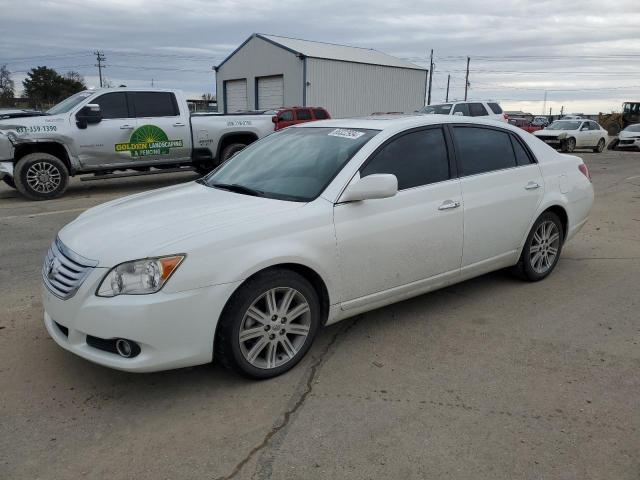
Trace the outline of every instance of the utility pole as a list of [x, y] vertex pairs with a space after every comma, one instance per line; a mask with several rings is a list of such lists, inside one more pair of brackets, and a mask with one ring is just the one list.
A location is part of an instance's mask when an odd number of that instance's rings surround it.
[[450, 74], [448, 74], [447, 83], [446, 96], [446, 100], [444, 101], [448, 102], [449, 91], [450, 81]]
[[563, 115], [564, 107], [562, 104], [560, 112], [560, 117], [564, 116]]
[[434, 67], [433, 60], [433, 49], [431, 49], [430, 61], [429, 78], [429, 85], [428, 92], [427, 105], [430, 105], [431, 101], [432, 81], [433, 71]]
[[467, 60], [466, 74], [465, 81], [465, 94], [464, 98], [465, 102], [467, 100], [467, 96], [469, 84], [469, 72], [470, 58], [468, 55]]
[[542, 115], [544, 115], [546, 110], [547, 96], [547, 90], [545, 90], [544, 93], [544, 97], [542, 111]]
[[102, 68], [106, 68], [106, 66], [102, 64], [106, 59], [103, 52], [97, 51], [94, 52], [98, 63], [94, 65], [98, 67], [99, 75], [100, 86], [102, 89], [103, 85]]
[[551, 118], [552, 114], [552, 107], [550, 107], [549, 111], [549, 115]]
[[154, 85], [154, 80], [152, 77], [151, 82], [151, 86], [153, 89]]

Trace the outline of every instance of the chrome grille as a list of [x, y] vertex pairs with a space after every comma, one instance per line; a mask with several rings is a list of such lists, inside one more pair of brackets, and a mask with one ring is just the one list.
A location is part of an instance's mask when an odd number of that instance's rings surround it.
[[76, 292], [92, 269], [97, 265], [96, 261], [87, 259], [77, 254], [64, 245], [57, 237], [48, 250], [43, 266], [42, 275], [45, 286], [56, 296], [62, 299], [67, 299], [72, 297]]

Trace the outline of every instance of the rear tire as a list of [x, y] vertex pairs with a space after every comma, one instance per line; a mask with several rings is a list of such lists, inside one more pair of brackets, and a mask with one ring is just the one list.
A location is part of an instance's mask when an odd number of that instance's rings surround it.
[[215, 358], [224, 366], [250, 378], [263, 379], [274, 377], [283, 373], [294, 367], [304, 356], [312, 344], [321, 323], [321, 305], [317, 293], [308, 280], [293, 271], [276, 269], [263, 272], [245, 282], [232, 296], [221, 315], [214, 344]]
[[604, 150], [605, 146], [606, 143], [604, 138], [601, 138], [598, 143], [596, 147], [593, 149], [594, 153], [600, 153]]
[[530, 232], [527, 238], [518, 263], [515, 267], [515, 273], [522, 278], [532, 282], [539, 281], [547, 277], [554, 269], [559, 259], [564, 241], [564, 235], [562, 223], [559, 218], [555, 213], [547, 211], [540, 215], [532, 227]]
[[22, 195], [31, 200], [45, 200], [60, 197], [67, 189], [69, 178], [69, 173], [67, 167], [59, 158], [47, 153], [37, 152], [26, 155], [19, 160], [14, 171], [14, 179], [16, 188]]
[[608, 144], [607, 148], [608, 150], [615, 151], [617, 148], [619, 142], [619, 138], [615, 138]]
[[224, 162], [243, 149], [248, 145], [240, 143], [234, 143], [229, 145], [228, 145], [222, 150], [221, 157], [221, 161]]

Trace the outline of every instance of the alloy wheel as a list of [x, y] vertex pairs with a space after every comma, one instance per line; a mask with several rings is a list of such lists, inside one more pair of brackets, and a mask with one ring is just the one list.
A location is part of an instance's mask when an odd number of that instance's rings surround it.
[[307, 299], [297, 290], [287, 287], [279, 287], [270, 289], [258, 297], [251, 305], [245, 313], [241, 323], [238, 338], [241, 352], [245, 360], [253, 366], [262, 369], [270, 369], [279, 367], [291, 361], [304, 345], [311, 328], [311, 311]]
[[540, 274], [544, 274], [553, 267], [559, 251], [560, 245], [560, 233], [558, 227], [554, 222], [548, 220], [541, 223], [536, 230], [532, 238], [529, 250], [530, 260], [531, 266], [536, 273]]
[[47, 162], [36, 162], [28, 168], [26, 175], [27, 183], [32, 190], [41, 193], [50, 193], [56, 190], [60, 186], [62, 179], [62, 175], [59, 169], [51, 163]]

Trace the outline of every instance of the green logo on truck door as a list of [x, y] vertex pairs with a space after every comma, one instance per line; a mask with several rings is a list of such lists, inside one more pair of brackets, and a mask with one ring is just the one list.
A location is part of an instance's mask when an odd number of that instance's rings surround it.
[[143, 125], [132, 132], [129, 143], [125, 143], [115, 144], [115, 152], [121, 152], [130, 151], [132, 157], [141, 157], [153, 155], [168, 155], [171, 148], [182, 147], [184, 142], [180, 139], [176, 140], [169, 140], [165, 132], [157, 126], [151, 125]]

